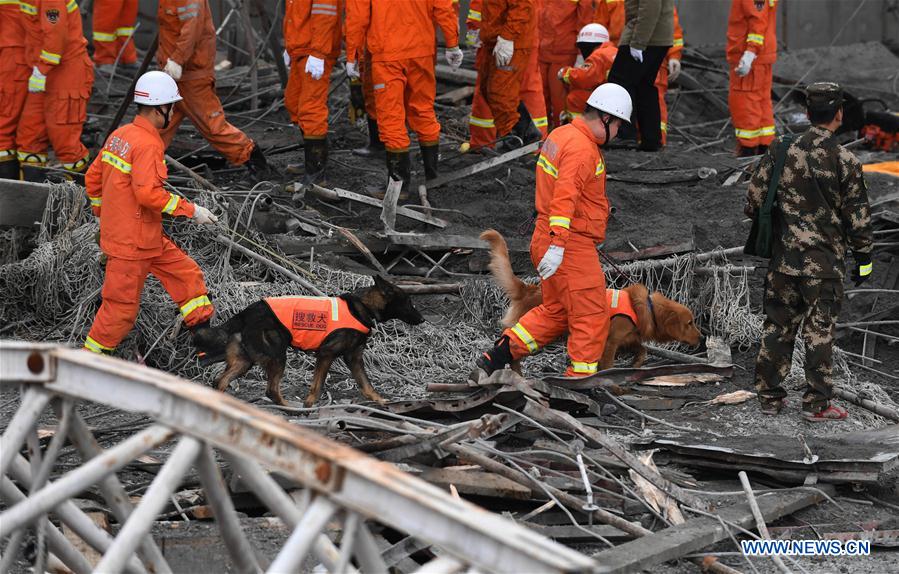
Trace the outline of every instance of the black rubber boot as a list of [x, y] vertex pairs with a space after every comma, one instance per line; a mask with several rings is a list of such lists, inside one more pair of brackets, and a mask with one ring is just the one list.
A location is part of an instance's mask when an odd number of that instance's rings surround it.
[[520, 101], [518, 107], [519, 118], [518, 122], [513, 127], [511, 132], [500, 140], [496, 146], [497, 152], [504, 153], [524, 146], [541, 139], [542, 134], [533, 123], [532, 119], [525, 105]]
[[0, 178], [5, 179], [18, 180], [20, 175], [19, 170], [19, 164], [16, 158], [13, 158], [6, 161], [0, 162]]
[[432, 145], [421, 145], [420, 149], [423, 163], [426, 182], [436, 179], [438, 175], [439, 144], [435, 143]]
[[88, 158], [85, 158], [75, 163], [73, 168], [70, 169], [66, 169], [66, 177], [78, 184], [84, 186], [85, 184], [85, 175], [90, 163]]
[[261, 181], [269, 181], [276, 177], [277, 173], [268, 163], [263, 153], [258, 144], [254, 142], [254, 146], [248, 161], [244, 164], [248, 171], [250, 178], [257, 183]]
[[[402, 187], [399, 199], [405, 200], [409, 198], [409, 191], [411, 180], [411, 172], [410, 153], [407, 151], [397, 152], [386, 151], [386, 161], [388, 172], [388, 185], [391, 180], [402, 180]], [[385, 191], [380, 189], [374, 196], [383, 199]]]
[[20, 164], [22, 175], [22, 181], [42, 183], [47, 180], [46, 164], [42, 163], [25, 162], [25, 163]]
[[327, 163], [328, 155], [328, 140], [324, 138], [322, 139], [307, 139], [304, 143], [304, 155], [305, 171], [306, 177], [309, 182], [317, 182], [322, 180]]
[[763, 155], [767, 153], [769, 146], [766, 144], [762, 144], [756, 147], [756, 155]]
[[496, 371], [505, 368], [510, 365], [513, 359], [511, 354], [509, 337], [503, 334], [495, 343], [493, 349], [484, 353], [476, 361], [477, 370], [482, 371], [484, 376], [489, 376]]
[[744, 146], [738, 144], [737, 157], [741, 158], [746, 157], [753, 157], [757, 155], [757, 147], [755, 146], [750, 147]]
[[352, 154], [362, 157], [369, 157], [367, 158], [382, 156], [385, 152], [385, 146], [380, 140], [377, 121], [369, 117], [368, 122], [369, 142], [367, 146], [352, 150]]

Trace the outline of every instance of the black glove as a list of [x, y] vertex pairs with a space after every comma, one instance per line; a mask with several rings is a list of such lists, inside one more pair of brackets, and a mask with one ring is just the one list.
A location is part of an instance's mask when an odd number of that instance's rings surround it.
[[871, 256], [869, 253], [852, 252], [855, 261], [855, 265], [852, 271], [851, 277], [857, 287], [869, 279], [872, 273], [873, 267]]
[[357, 79], [350, 79], [350, 99], [348, 111], [350, 124], [355, 124], [358, 119], [364, 118], [366, 114], [365, 109], [365, 102], [362, 83]]

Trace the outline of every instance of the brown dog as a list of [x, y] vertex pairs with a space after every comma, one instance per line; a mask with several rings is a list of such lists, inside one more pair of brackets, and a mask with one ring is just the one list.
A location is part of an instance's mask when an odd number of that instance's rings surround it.
[[[695, 346], [700, 342], [701, 334], [696, 325], [691, 310], [657, 292], [650, 294], [644, 284], [634, 284], [622, 290], [628, 293], [637, 318], [636, 326], [627, 316], [617, 315], [611, 318], [609, 334], [599, 367], [602, 371], [613, 367], [615, 358], [619, 351], [631, 351], [636, 353], [632, 366], [638, 368], [642, 366], [647, 353], [643, 343], [651, 341], [659, 343], [679, 342]], [[494, 279], [510, 300], [510, 305], [502, 320], [503, 327], [510, 328], [530, 309], [542, 303], [542, 294], [539, 285], [527, 284], [515, 275], [512, 269], [506, 242], [500, 233], [489, 228], [479, 236], [489, 244], [491, 257], [489, 268]]]

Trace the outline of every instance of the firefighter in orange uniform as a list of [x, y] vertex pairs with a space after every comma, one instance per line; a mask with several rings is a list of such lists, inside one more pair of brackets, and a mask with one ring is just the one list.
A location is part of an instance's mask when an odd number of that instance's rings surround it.
[[663, 146], [667, 144], [668, 118], [667, 104], [665, 98], [669, 84], [677, 78], [681, 70], [681, 61], [684, 45], [684, 39], [683, 30], [680, 24], [676, 7], [674, 13], [674, 38], [673, 43], [660, 67], [655, 84], [659, 94], [659, 102], [661, 118], [661, 140]]
[[48, 160], [48, 149], [51, 145], [64, 170], [74, 174], [83, 174], [89, 163], [89, 152], [80, 140], [94, 77], [93, 65], [87, 53], [78, 6], [75, 0], [21, 0], [18, 5], [24, 19], [26, 34], [26, 61], [31, 70], [24, 107], [18, 124], [16, 137], [18, 158], [24, 179], [28, 181], [44, 181], [44, 169]]
[[[541, 139], [545, 138], [548, 132], [548, 122], [538, 55], [538, 35], [535, 29], [532, 35], [533, 40], [529, 62], [522, 76], [519, 97], [527, 110], [535, 128], [541, 133]], [[480, 84], [481, 76], [477, 76], [469, 121], [470, 139], [460, 147], [460, 151], [466, 152], [470, 149], [493, 148], [497, 140], [495, 121]], [[472, 0], [466, 23], [469, 44], [478, 44], [482, 0]], [[479, 46], [476, 62], [481, 62], [483, 58], [489, 58], [493, 56]], [[535, 28], [538, 22], [534, 19], [532, 24]], [[538, 5], [543, 0], [537, 0]]]
[[566, 108], [566, 88], [559, 79], [559, 69], [574, 66], [578, 53], [576, 44], [579, 31], [592, 20], [594, 13], [592, 0], [542, 0], [542, 5], [538, 11], [539, 28], [542, 32], [539, 39], [539, 60], [545, 100], [551, 129], [560, 124], [560, 116]]
[[593, 21], [602, 25], [608, 30], [611, 42], [617, 46], [625, 24], [625, 11], [624, 0], [595, 0], [596, 4]]
[[182, 99], [175, 107], [171, 120], [161, 134], [166, 146], [170, 144], [184, 116], [189, 118], [201, 135], [232, 164], [246, 166], [252, 178], [257, 180], [266, 179], [272, 175], [262, 151], [255, 142], [226, 120], [222, 106], [215, 90], [214, 64], [215, 60], [215, 30], [207, 0], [160, 0], [157, 14], [159, 25], [159, 44], [156, 56], [158, 65], [177, 82]]
[[135, 85], [134, 100], [139, 107], [134, 122], [119, 128], [110, 135], [86, 175], [86, 192], [94, 213], [100, 221], [100, 249], [107, 255], [106, 272], [102, 292], [103, 301], [84, 344], [85, 349], [98, 353], [111, 353], [132, 328], [140, 307], [141, 292], [148, 273], [156, 276], [179, 307], [185, 324], [192, 329], [208, 323], [213, 314], [213, 307], [208, 297], [203, 275], [196, 263], [162, 233], [162, 215], [191, 217], [199, 224], [212, 224], [218, 220], [209, 210], [166, 191], [163, 187], [167, 174], [164, 158], [165, 145], [159, 133], [172, 119], [174, 104], [181, 99], [175, 81], [163, 72], [153, 71], [143, 75]]
[[479, 87], [490, 109], [496, 129], [498, 149], [508, 150], [540, 139], [540, 133], [533, 124], [529, 111], [520, 98], [521, 83], [525, 71], [529, 65], [537, 31], [535, 21], [537, 17], [535, 0], [490, 0], [482, 6], [479, 38], [482, 45], [480, 49], [481, 56], [477, 64]]
[[303, 133], [304, 149], [304, 166], [307, 177], [313, 178], [320, 175], [325, 168], [328, 156], [328, 95], [331, 71], [341, 50], [341, 19], [344, 9], [344, 0], [287, 0], [284, 24], [284, 35], [286, 48], [291, 60], [289, 80], [285, 92], [285, 105], [293, 121], [299, 125]]
[[137, 54], [134, 43], [131, 39], [134, 32], [138, 11], [138, 0], [95, 0], [93, 7], [93, 27], [94, 61], [99, 71], [110, 74], [118, 57], [118, 64], [128, 69], [137, 69]]
[[588, 376], [596, 372], [608, 336], [609, 322], [604, 276], [595, 245], [604, 242], [609, 206], [605, 191], [606, 170], [600, 147], [614, 138], [621, 123], [629, 121], [633, 107], [628, 92], [619, 85], [607, 83], [598, 87], [588, 99], [585, 113], [568, 124], [552, 131], [544, 143], [537, 163], [535, 205], [538, 215], [530, 246], [531, 258], [541, 278], [542, 303], [521, 317], [517, 324], [504, 332], [493, 348], [477, 359], [477, 369], [472, 377], [478, 379], [536, 351], [568, 332], [569, 376]]
[[436, 179], [440, 128], [434, 108], [436, 89], [435, 65], [436, 39], [435, 23], [441, 28], [446, 44], [445, 60], [454, 70], [461, 66], [463, 54], [459, 46], [459, 25], [451, 0], [349, 0], [347, 4], [346, 38], [347, 74], [352, 78], [360, 78], [358, 62], [366, 46], [370, 52], [375, 103], [380, 139], [385, 144], [388, 179], [403, 180], [401, 197], [408, 197], [411, 174], [409, 151], [410, 141], [405, 122], [418, 134], [426, 180]]
[[606, 82], [611, 67], [617, 53], [617, 48], [609, 39], [608, 31], [601, 24], [591, 23], [584, 27], [579, 33], [577, 39], [577, 46], [584, 58], [584, 62], [581, 66], [561, 68], [558, 72], [559, 79], [567, 88], [565, 123], [571, 119], [582, 115], [589, 97], [595, 88]]
[[19, 165], [17, 157], [16, 130], [28, 90], [28, 81], [31, 71], [26, 59], [24, 22], [20, 14], [20, 6], [18, 0], [0, 0], [0, 178], [9, 179], [19, 179]]
[[737, 156], [750, 156], [764, 154], [775, 136], [775, 128], [771, 95], [773, 76], [773, 67], [777, 54], [776, 21], [777, 0], [732, 0], [728, 24], [726, 56], [730, 69], [730, 85], [728, 101], [738, 144]]

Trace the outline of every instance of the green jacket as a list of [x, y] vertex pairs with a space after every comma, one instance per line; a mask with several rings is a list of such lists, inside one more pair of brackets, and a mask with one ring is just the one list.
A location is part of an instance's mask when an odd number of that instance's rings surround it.
[[626, 45], [642, 50], [650, 46], [672, 46], [674, 33], [673, 15], [674, 11], [674, 0], [625, 0], [625, 25], [619, 43], [620, 47]]

